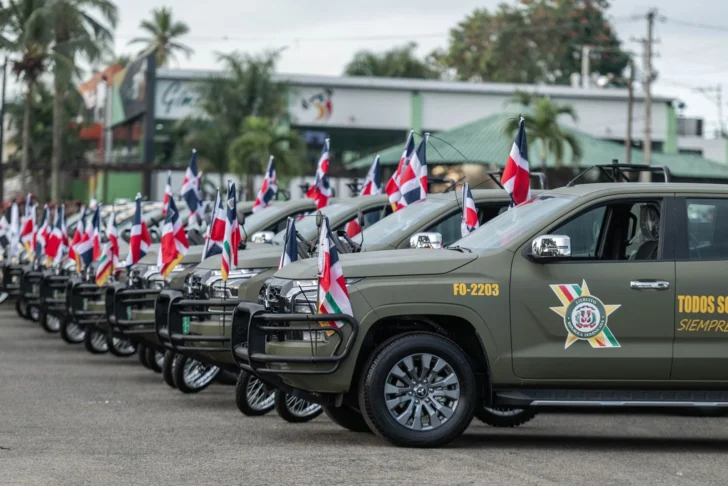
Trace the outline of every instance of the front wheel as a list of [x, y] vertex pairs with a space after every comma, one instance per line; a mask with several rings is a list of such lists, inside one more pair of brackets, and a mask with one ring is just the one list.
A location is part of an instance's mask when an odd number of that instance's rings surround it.
[[167, 350], [164, 355], [162, 367], [162, 375], [164, 382], [172, 388], [177, 388], [174, 382], [173, 371], [173, 366], [176, 353], [171, 350]]
[[475, 412], [475, 416], [481, 421], [493, 427], [504, 427], [508, 428], [520, 426], [530, 421], [536, 416], [536, 411], [532, 409], [504, 408], [496, 408], [480, 407]]
[[238, 377], [236, 385], [236, 404], [241, 413], [247, 416], [260, 416], [266, 414], [275, 408], [275, 390], [270, 388], [263, 382], [255, 376], [246, 371], [242, 371]]
[[367, 423], [376, 434], [396, 445], [406, 447], [435, 447], [447, 444], [462, 434], [472, 420], [478, 400], [478, 394], [475, 377], [465, 352], [454, 342], [444, 337], [430, 333], [413, 333], [394, 338], [382, 344], [374, 353], [370, 364], [364, 369], [359, 391], [360, 409]]
[[39, 322], [40, 316], [40, 308], [36, 305], [29, 305], [27, 306], [28, 310], [28, 314], [30, 319], [34, 322]]
[[146, 346], [140, 343], [137, 348], [138, 356], [140, 362], [145, 368], [149, 368], [149, 364], [147, 362], [147, 350]]
[[85, 337], [85, 328], [81, 325], [78, 324], [70, 318], [67, 317], [60, 320], [60, 337], [66, 342], [70, 344], [78, 344], [83, 342]]
[[102, 354], [108, 352], [108, 347], [106, 339], [105, 333], [99, 331], [94, 329], [86, 331], [83, 342], [86, 350], [93, 354]]
[[118, 357], [128, 357], [133, 355], [137, 350], [137, 344], [127, 338], [119, 338], [115, 337], [109, 332], [106, 337], [107, 345], [110, 353]]
[[15, 308], [18, 315], [22, 318], [27, 319], [29, 318], [28, 311], [28, 306], [26, 300], [21, 297], [17, 297], [15, 304]]
[[197, 393], [207, 388], [216, 377], [221, 368], [214, 366], [205, 364], [199, 361], [177, 353], [173, 365], [173, 373], [174, 383], [181, 392], [186, 393]]
[[46, 332], [50, 333], [54, 333], [59, 332], [60, 328], [60, 319], [57, 315], [49, 314], [42, 308], [40, 308], [39, 322], [41, 326]]
[[162, 368], [164, 357], [164, 352], [159, 350], [155, 347], [146, 347], [146, 361], [148, 368], [158, 373], [162, 373]]
[[364, 432], [371, 433], [371, 430], [364, 419], [362, 414], [352, 408], [343, 405], [339, 407], [323, 407], [324, 413], [334, 422], [338, 425], [350, 431], [360, 433]]
[[278, 390], [275, 399], [275, 406], [278, 413], [285, 421], [292, 423], [301, 423], [310, 421], [319, 416], [323, 411], [321, 405], [288, 394]]

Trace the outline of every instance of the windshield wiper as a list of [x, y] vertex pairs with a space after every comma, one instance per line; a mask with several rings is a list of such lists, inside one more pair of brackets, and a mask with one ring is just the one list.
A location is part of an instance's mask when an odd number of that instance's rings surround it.
[[448, 246], [447, 249], [463, 252], [472, 253], [472, 251], [471, 249], [459, 246]]

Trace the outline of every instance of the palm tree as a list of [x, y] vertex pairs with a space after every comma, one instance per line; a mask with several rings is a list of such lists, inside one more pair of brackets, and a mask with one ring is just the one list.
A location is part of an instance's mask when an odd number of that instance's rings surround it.
[[[518, 93], [513, 97], [513, 102], [520, 103], [526, 102], [533, 107], [523, 116], [528, 138], [531, 143], [539, 141], [539, 157], [542, 169], [546, 169], [546, 160], [549, 154], [553, 155], [557, 168], [562, 165], [564, 157], [564, 149], [566, 145], [571, 149], [572, 163], [578, 162], [582, 155], [582, 149], [579, 140], [570, 132], [563, 130], [558, 122], [558, 118], [563, 115], [568, 116], [576, 122], [577, 116], [571, 105], [559, 105], [546, 98], [536, 98], [529, 94]], [[518, 128], [519, 120], [515, 118], [508, 121], [504, 131], [512, 136]]]
[[[54, 201], [60, 200], [60, 170], [62, 155], [63, 121], [66, 117], [63, 112], [64, 106], [63, 100], [71, 80], [76, 71], [76, 56], [82, 56], [91, 63], [101, 57], [102, 53], [110, 48], [113, 38], [111, 29], [115, 27], [118, 20], [117, 6], [110, 0], [49, 0], [46, 12], [49, 16], [49, 25], [53, 26], [54, 41], [52, 50], [54, 66], [54, 90], [55, 94], [53, 112], [53, 146], [51, 188], [51, 196]], [[95, 18], [88, 12], [99, 12], [102, 20]]]
[[21, 186], [23, 193], [27, 191], [30, 160], [32, 104], [35, 89], [39, 79], [45, 70], [48, 60], [48, 52], [51, 39], [49, 30], [42, 12], [48, 0], [10, 0], [7, 8], [2, 10], [2, 14], [5, 32], [4, 41], [6, 50], [11, 53], [12, 72], [25, 83], [24, 113], [22, 131]]
[[183, 22], [173, 20], [171, 8], [164, 7], [152, 10], [153, 21], [143, 20], [139, 27], [149, 35], [148, 37], [138, 37], [131, 40], [129, 44], [143, 43], [147, 45], [141, 52], [152, 50], [156, 53], [157, 66], [161, 67], [166, 65], [167, 61], [171, 59], [177, 61], [176, 52], [182, 52], [188, 59], [194, 51], [189, 47], [177, 41], [177, 39], [189, 33], [189, 26]]
[[249, 175], [263, 172], [271, 155], [275, 157], [276, 171], [277, 175], [296, 175], [304, 156], [305, 142], [297, 133], [289, 130], [283, 126], [277, 126], [268, 119], [250, 115], [243, 123], [240, 135], [230, 144], [229, 157], [233, 171], [240, 175], [242, 181], [245, 177], [248, 194], [252, 194], [253, 189], [252, 185], [253, 179]]

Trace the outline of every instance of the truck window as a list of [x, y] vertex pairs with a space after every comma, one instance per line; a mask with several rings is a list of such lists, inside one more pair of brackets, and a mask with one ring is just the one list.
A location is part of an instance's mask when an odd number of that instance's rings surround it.
[[720, 199], [687, 199], [686, 203], [688, 234], [688, 259], [693, 260], [723, 260], [728, 259], [728, 200]]

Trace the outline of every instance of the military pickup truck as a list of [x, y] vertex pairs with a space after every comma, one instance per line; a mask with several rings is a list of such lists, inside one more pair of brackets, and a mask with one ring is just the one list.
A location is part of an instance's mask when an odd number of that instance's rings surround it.
[[445, 250], [358, 253], [340, 258], [355, 316], [329, 316], [339, 325], [323, 327], [299, 305], [303, 291], [308, 299], [316, 299], [316, 261], [304, 260], [285, 267], [264, 285], [262, 304], [241, 303], [234, 313], [233, 354], [240, 364], [276, 386], [322, 404], [334, 421], [352, 430], [370, 429], [395, 445], [429, 447], [443, 445], [461, 435], [476, 413], [494, 425], [515, 426], [530, 420], [538, 410], [553, 407], [576, 410], [585, 407], [728, 407], [728, 375], [724, 340], [728, 333], [728, 302], [716, 272], [728, 259], [728, 187], [719, 185], [598, 183], [572, 186], [545, 192], [501, 215]]

